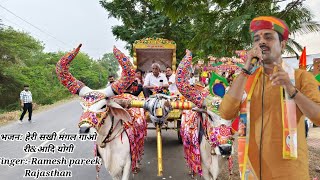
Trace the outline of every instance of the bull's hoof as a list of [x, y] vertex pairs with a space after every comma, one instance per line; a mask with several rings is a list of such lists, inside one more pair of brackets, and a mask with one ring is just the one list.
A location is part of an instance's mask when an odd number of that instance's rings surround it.
[[89, 133], [90, 131], [90, 127], [87, 127], [83, 126], [85, 127], [80, 127], [79, 129], [79, 133]]
[[192, 174], [191, 177], [193, 180], [195, 178], [194, 174]]
[[133, 172], [133, 174], [136, 174], [140, 172], [140, 168], [138, 167], [136, 167]]
[[194, 172], [191, 170], [189, 170], [188, 174], [190, 175], [193, 180], [195, 177], [195, 172]]

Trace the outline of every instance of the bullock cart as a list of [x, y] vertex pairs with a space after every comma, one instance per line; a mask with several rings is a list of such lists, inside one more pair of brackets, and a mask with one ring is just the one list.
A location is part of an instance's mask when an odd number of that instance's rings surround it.
[[[151, 65], [154, 63], [159, 63], [161, 71], [166, 70], [166, 67], [172, 67], [174, 73], [177, 67], [176, 64], [176, 43], [170, 40], [159, 38], [143, 38], [145, 39], [137, 40], [133, 45], [133, 60], [134, 68], [141, 70], [146, 73], [151, 73]], [[177, 131], [178, 141], [182, 143], [180, 132], [181, 119], [182, 113], [182, 109], [192, 109], [193, 103], [184, 101], [182, 96], [177, 95], [167, 94], [166, 97], [169, 101], [172, 108], [167, 115], [164, 108], [156, 108], [154, 116], [165, 118], [165, 120], [159, 123], [160, 122], [151, 121], [150, 115], [147, 115], [147, 119], [155, 125], [155, 127], [149, 126], [148, 129], [156, 129], [157, 139], [157, 145], [158, 167], [158, 176], [162, 176], [163, 169], [162, 162], [162, 142], [161, 129], [171, 129]], [[145, 104], [143, 101], [132, 101], [131, 105], [135, 107], [141, 107]], [[173, 122], [174, 126], [172, 127], [168, 126], [169, 122]], [[141, 100], [144, 98], [141, 92]], [[149, 113], [150, 111], [146, 112]], [[161, 97], [161, 96], [155, 95]]]

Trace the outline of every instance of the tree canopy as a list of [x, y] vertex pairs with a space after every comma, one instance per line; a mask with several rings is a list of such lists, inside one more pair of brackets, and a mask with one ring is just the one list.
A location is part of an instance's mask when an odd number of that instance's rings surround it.
[[[50, 104], [58, 100], [71, 96], [67, 89], [60, 84], [56, 75], [55, 66], [57, 62], [66, 52], [51, 52], [49, 53], [43, 52], [44, 46], [40, 41], [34, 38], [27, 33], [15, 30], [12, 28], [0, 28], [0, 100], [0, 112], [6, 110], [13, 110], [19, 108], [19, 92], [23, 89], [23, 85], [28, 84], [33, 95], [34, 102], [38, 104]], [[84, 82], [88, 86], [94, 89], [97, 89], [105, 86], [108, 74], [108, 70], [98, 61], [92, 59], [86, 54], [80, 52], [71, 64], [70, 71], [76, 78]]]
[[116, 38], [127, 42], [127, 49], [132, 50], [132, 45], [135, 41], [146, 37], [163, 38], [170, 39], [175, 41], [177, 45], [177, 57], [183, 57], [184, 53], [184, 48], [188, 46], [189, 41], [193, 38], [194, 34], [192, 27], [191, 19], [187, 17], [185, 18], [181, 18], [177, 21], [173, 21], [167, 16], [156, 9], [153, 3], [148, 0], [114, 0], [112, 1], [100, 1], [100, 3], [109, 13], [109, 17], [114, 17], [121, 20], [124, 24], [122, 25], [113, 26], [112, 31]]
[[118, 60], [115, 58], [113, 53], [107, 53], [105, 54], [104, 54], [102, 58], [99, 60], [98, 61], [101, 66], [106, 70], [108, 71], [109, 75], [113, 75], [116, 79], [117, 73], [119, 71], [119, 67]]
[[[234, 51], [250, 48], [252, 40], [249, 31], [249, 25], [251, 20], [255, 17], [263, 15], [270, 15], [284, 19], [287, 23], [290, 29], [292, 37], [299, 33], [303, 34], [307, 33], [320, 31], [320, 23], [313, 21], [313, 15], [309, 9], [299, 0], [288, 3], [284, 9], [280, 8], [280, 1], [266, 0], [255, 1], [251, 0], [246, 1], [238, 0], [224, 1], [226, 0], [127, 0], [115, 0], [111, 1], [101, 0], [100, 3], [109, 13], [109, 17], [113, 17], [119, 19], [124, 25], [113, 26], [113, 33], [117, 38], [127, 42], [127, 48], [131, 49], [134, 41], [140, 39], [147, 37], [159, 37], [174, 40], [177, 44], [177, 55], [178, 59], [182, 58], [184, 53], [184, 49], [191, 49], [196, 54], [198, 53], [211, 54], [215, 56], [235, 56]], [[287, 52], [292, 53], [297, 53], [303, 49], [294, 39], [289, 39], [287, 48]]]

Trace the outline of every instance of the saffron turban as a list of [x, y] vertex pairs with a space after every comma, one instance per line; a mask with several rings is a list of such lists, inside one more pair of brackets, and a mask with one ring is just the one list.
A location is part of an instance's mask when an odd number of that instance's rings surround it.
[[283, 40], [288, 40], [289, 33], [289, 29], [286, 23], [282, 20], [275, 17], [269, 16], [261, 16], [253, 19], [250, 24], [250, 32], [254, 33], [260, 30], [265, 29], [270, 29], [275, 31], [279, 33], [283, 36]]

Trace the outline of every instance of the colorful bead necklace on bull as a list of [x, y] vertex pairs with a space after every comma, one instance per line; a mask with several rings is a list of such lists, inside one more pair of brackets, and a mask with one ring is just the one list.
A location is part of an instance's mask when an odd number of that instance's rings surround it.
[[[219, 170], [215, 169], [216, 170], [206, 166], [219, 166], [219, 162], [201, 162], [205, 159], [208, 159], [206, 155], [213, 156], [218, 159], [217, 155], [227, 156], [229, 160], [229, 169], [231, 175], [232, 163], [231, 155], [233, 139], [232, 134], [231, 121], [226, 121], [220, 118], [215, 112], [214, 98], [206, 88], [200, 89], [190, 85], [187, 78], [188, 74], [192, 72], [192, 56], [190, 51], [186, 49], [186, 55], [180, 63], [177, 69], [176, 80], [177, 87], [180, 93], [188, 100], [192, 102], [197, 106], [196, 111], [184, 111], [181, 126], [181, 132], [184, 148], [185, 158], [189, 167], [193, 174], [197, 173], [201, 175], [206, 179], [210, 179], [211, 176], [214, 180], [217, 177]], [[199, 149], [203, 141], [207, 141], [209, 149], [203, 148], [205, 149]], [[202, 136], [199, 135], [203, 134], [204, 137], [201, 142]], [[208, 150], [208, 153], [205, 152]]]
[[[240, 114], [238, 145], [238, 156], [240, 175], [242, 180], [251, 179], [288, 179], [292, 180], [309, 179], [307, 148], [306, 140], [304, 136], [304, 115], [311, 119], [315, 124], [320, 124], [320, 95], [316, 81], [312, 75], [304, 70], [295, 70], [283, 62], [281, 56], [285, 48], [289, 33], [289, 29], [285, 22], [277, 18], [268, 16], [261, 16], [253, 19], [250, 25], [250, 31], [253, 36], [253, 47], [247, 54], [247, 60], [242, 72], [234, 82], [220, 104], [219, 111], [222, 118], [230, 119], [234, 118]], [[259, 59], [258, 63], [253, 63], [254, 56]]]
[[92, 126], [98, 130], [101, 126], [103, 124], [103, 120], [107, 115], [108, 108], [106, 106], [103, 111], [99, 112], [92, 112], [90, 109], [91, 105], [104, 103], [101, 100], [120, 94], [124, 93], [125, 91], [132, 83], [134, 81], [135, 73], [133, 66], [128, 58], [120, 51], [115, 47], [113, 48], [113, 52], [119, 63], [122, 68], [122, 73], [120, 79], [112, 83], [112, 85], [104, 89], [100, 90], [92, 90], [83, 83], [75, 78], [69, 71], [69, 67], [71, 62], [75, 58], [79, 51], [82, 45], [80, 44], [77, 48], [72, 51], [68, 53], [60, 59], [56, 66], [56, 72], [61, 83], [73, 94], [78, 94], [81, 98], [81, 104], [86, 111], [81, 117], [80, 120], [79, 127], [85, 124]]

